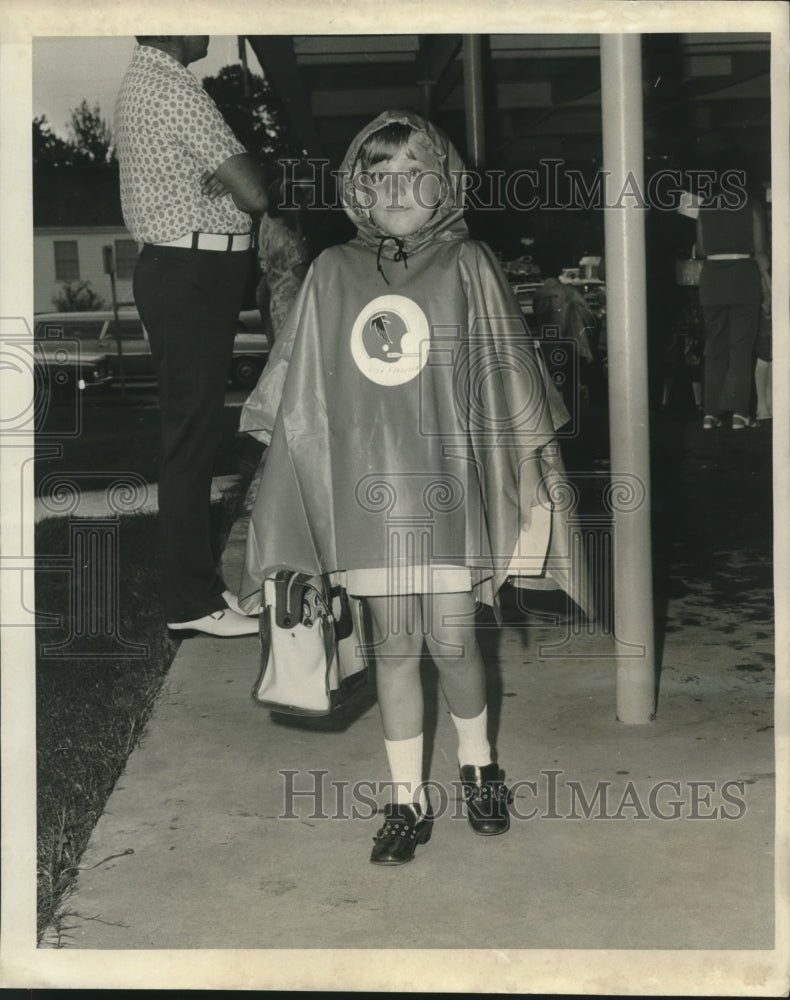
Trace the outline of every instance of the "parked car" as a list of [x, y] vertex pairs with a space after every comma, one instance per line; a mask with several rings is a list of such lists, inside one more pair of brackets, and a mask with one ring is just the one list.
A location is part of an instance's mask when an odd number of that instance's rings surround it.
[[[79, 390], [123, 381], [130, 385], [152, 381], [156, 378], [148, 335], [136, 309], [119, 309], [117, 324], [112, 310], [83, 312], [36, 313], [34, 325], [35, 356], [42, 375], [56, 391], [76, 383]], [[248, 310], [239, 315], [229, 378], [233, 385], [249, 389], [255, 385], [268, 357], [270, 346], [257, 310]]]

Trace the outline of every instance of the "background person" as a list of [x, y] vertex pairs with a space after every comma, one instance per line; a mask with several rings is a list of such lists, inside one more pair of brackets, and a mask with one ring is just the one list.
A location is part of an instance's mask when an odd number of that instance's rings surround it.
[[770, 302], [764, 302], [761, 309], [757, 340], [755, 368], [754, 374], [757, 406], [756, 411], [756, 419], [759, 426], [769, 426], [772, 420], [772, 321], [770, 311]]
[[114, 119], [120, 173], [121, 196], [125, 225], [142, 247], [135, 269], [133, 288], [136, 305], [149, 336], [157, 373], [161, 416], [161, 454], [158, 486], [164, 606], [168, 628], [180, 631], [203, 631], [223, 637], [257, 632], [257, 622], [241, 614], [236, 600], [218, 574], [219, 553], [212, 548], [209, 514], [212, 471], [238, 315], [250, 264], [250, 212], [265, 211], [267, 202], [261, 169], [236, 139], [211, 99], [187, 66], [207, 55], [209, 36], [141, 36], [121, 86]]
[[697, 222], [697, 253], [705, 258], [700, 281], [699, 294], [705, 325], [704, 398], [704, 430], [721, 426], [721, 414], [731, 413], [733, 431], [751, 427], [751, 398], [755, 347], [763, 298], [770, 300], [770, 266], [765, 213], [759, 201], [749, 192], [737, 208], [724, 204], [720, 186], [716, 196], [701, 208]]
[[[597, 320], [588, 305], [581, 290], [559, 279], [564, 256], [548, 249], [541, 256], [541, 272], [545, 280], [533, 293], [533, 307], [534, 321], [531, 325], [532, 331], [544, 341], [543, 353], [549, 370], [567, 405], [573, 405], [583, 392], [589, 400], [593, 370], [598, 360], [595, 349], [597, 329]], [[567, 341], [573, 341], [576, 350], [572, 354]], [[578, 373], [579, 385], [574, 382]]]
[[[754, 374], [757, 403], [757, 411], [756, 415], [758, 426], [770, 427], [772, 420], [772, 307], [770, 295], [764, 293], [757, 339], [755, 370]], [[765, 192], [765, 208], [768, 248], [772, 246], [772, 224], [770, 183], [764, 182]]]
[[268, 195], [268, 208], [260, 223], [258, 243], [258, 258], [261, 274], [258, 290], [258, 303], [265, 329], [273, 341], [279, 334], [306, 275], [310, 257], [304, 226], [305, 209], [303, 203], [303, 190], [299, 184], [285, 184], [281, 178], [270, 184]]

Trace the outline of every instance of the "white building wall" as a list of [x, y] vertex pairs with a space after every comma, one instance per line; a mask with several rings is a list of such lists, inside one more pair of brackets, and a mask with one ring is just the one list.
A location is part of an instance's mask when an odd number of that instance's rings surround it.
[[[51, 299], [62, 290], [64, 282], [55, 279], [55, 256], [54, 243], [59, 240], [72, 240], [78, 242], [79, 266], [79, 281], [88, 280], [94, 291], [104, 299], [107, 307], [112, 306], [112, 297], [110, 276], [104, 273], [102, 248], [107, 245], [114, 246], [115, 240], [130, 240], [130, 235], [125, 228], [98, 227], [94, 228], [53, 228], [34, 230], [34, 311], [39, 312], [52, 311], [55, 307]], [[116, 293], [119, 304], [133, 304], [132, 279], [121, 279], [116, 276]]]

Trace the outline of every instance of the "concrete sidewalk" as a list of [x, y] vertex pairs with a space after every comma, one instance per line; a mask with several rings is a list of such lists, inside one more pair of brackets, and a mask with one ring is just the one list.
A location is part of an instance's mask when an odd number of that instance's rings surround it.
[[[405, 868], [384, 869], [368, 864], [369, 849], [382, 817], [371, 814], [369, 786], [356, 797], [352, 783], [385, 781], [388, 775], [373, 682], [351, 707], [326, 720], [297, 720], [274, 716], [252, 703], [249, 692], [257, 671], [257, 638], [184, 640], [140, 745], [134, 751], [94, 831], [60, 936], [50, 927], [42, 947], [74, 949], [424, 949], [563, 950], [639, 949], [652, 952], [635, 991], [661, 992], [661, 951], [742, 951], [756, 981], [774, 946], [774, 845], [773, 612], [771, 591], [752, 588], [741, 596], [741, 613], [716, 605], [710, 583], [697, 579], [668, 599], [661, 631], [664, 643], [657, 719], [646, 726], [626, 727], [615, 720], [615, 671], [611, 637], [594, 630], [575, 633], [511, 605], [507, 624], [480, 631], [490, 671], [490, 713], [494, 742], [510, 783], [520, 782], [510, 834], [480, 839], [469, 830], [456, 798], [455, 734], [432, 669], [426, 671], [426, 747], [431, 779], [443, 786], [432, 798], [440, 813], [431, 840]], [[529, 993], [540, 981], [511, 958], [492, 964], [487, 990]], [[432, 974], [421, 966], [366, 980], [373, 989], [428, 989]], [[247, 510], [232, 530], [223, 561], [228, 583], [240, 579]], [[730, 548], [723, 538], [717, 573], [741, 577], [752, 554]], [[284, 982], [285, 970], [259, 960], [248, 988]], [[308, 953], [289, 970], [303, 984]], [[598, 992], [589, 974], [569, 990]], [[186, 961], [179, 985], [198, 986]], [[706, 992], [695, 980], [683, 992]], [[355, 805], [363, 818], [344, 818]]]

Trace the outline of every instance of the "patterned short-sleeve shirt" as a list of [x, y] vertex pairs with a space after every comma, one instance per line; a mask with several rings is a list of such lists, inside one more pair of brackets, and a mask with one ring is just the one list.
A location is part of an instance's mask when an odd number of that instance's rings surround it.
[[165, 242], [192, 232], [223, 233], [248, 233], [251, 226], [251, 216], [237, 208], [229, 194], [212, 200], [200, 194], [201, 177], [205, 171], [213, 172], [230, 157], [245, 151], [196, 77], [169, 54], [150, 46], [140, 45], [136, 49], [122, 84], [115, 110], [114, 129], [120, 168], [121, 200], [125, 223], [133, 237], [140, 242]]

